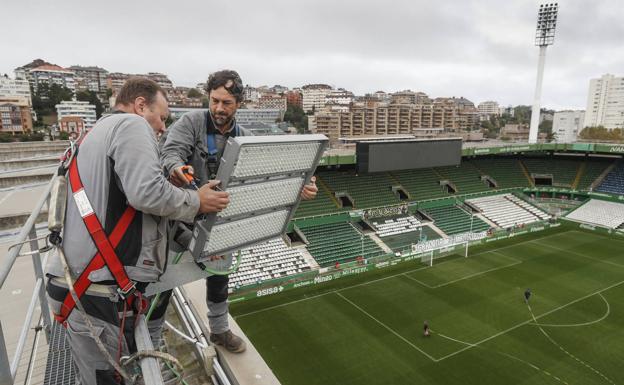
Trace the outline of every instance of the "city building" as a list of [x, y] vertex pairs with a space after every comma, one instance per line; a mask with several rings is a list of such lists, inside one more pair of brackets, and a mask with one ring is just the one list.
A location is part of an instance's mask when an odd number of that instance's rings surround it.
[[466, 99], [448, 98], [439, 98], [430, 104], [380, 104], [374, 107], [367, 107], [360, 103], [354, 106], [347, 112], [319, 111], [309, 122], [309, 128], [312, 132], [324, 134], [333, 142], [345, 137], [397, 135], [415, 135], [424, 136], [441, 132], [451, 132], [456, 133], [474, 128], [478, 121], [478, 114], [476, 108], [465, 103]]
[[510, 117], [514, 117], [515, 113], [515, 108], [512, 106], [510, 105], [506, 107], [500, 107], [499, 109], [499, 113], [501, 116], [504, 115], [509, 115]]
[[31, 62], [20, 67], [14, 68], [15, 78], [18, 79], [22, 79], [26, 80], [30, 82], [30, 70], [44, 65], [55, 65], [41, 59], [36, 59]]
[[303, 110], [307, 113], [312, 113], [321, 110], [325, 103], [325, 98], [327, 94], [329, 94], [333, 87], [325, 84], [310, 84], [302, 87], [302, 100]]
[[23, 97], [18, 97], [13, 98], [7, 97], [0, 97], [0, 132], [15, 134], [29, 132], [33, 130], [31, 104]]
[[300, 108], [303, 108], [302, 98], [302, 94], [300, 89], [294, 89], [292, 90], [287, 92], [286, 95], [287, 101], [287, 105], [291, 105], [296, 106]]
[[[432, 102], [426, 93], [420, 92], [416, 92], [409, 90], [405, 90], [390, 94], [389, 99], [390, 103], [395, 104], [428, 104]], [[384, 99], [388, 99], [387, 95]]]
[[348, 112], [355, 98], [354, 94], [351, 92], [340, 88], [336, 90], [331, 90], [325, 97], [325, 106], [333, 111], [337, 111]]
[[272, 124], [282, 120], [284, 114], [284, 110], [278, 109], [249, 109], [239, 108], [236, 113], [236, 119], [239, 124], [260, 123]]
[[81, 66], [75, 65], [67, 68], [75, 73], [76, 89], [81, 90], [92, 91], [98, 93], [105, 93], [107, 87], [106, 80], [109, 72], [104, 69], [96, 66]]
[[377, 91], [371, 96], [374, 96], [379, 101], [385, 103], [389, 103], [391, 99], [391, 96], [385, 92], [383, 91]]
[[[169, 90], [167, 95], [170, 106], [183, 107], [193, 107], [195, 108], [202, 107], [202, 101], [201, 97], [189, 97], [189, 92], [195, 88], [183, 87], [174, 87]], [[200, 94], [202, 93], [198, 90], [197, 90]]]
[[540, 113], [539, 122], [540, 124], [545, 121], [553, 121], [554, 117], [554, 112], [550, 112], [542, 110]]
[[85, 129], [85, 123], [84, 119], [78, 116], [63, 116], [58, 122], [58, 129], [60, 132], [64, 132], [68, 133], [74, 137], [79, 136], [81, 132]]
[[624, 128], [624, 77], [617, 77], [610, 74], [606, 74], [598, 79], [591, 79], [590, 82], [587, 101], [587, 106], [584, 119], [584, 127], [588, 127], [603, 126], [608, 129], [620, 128]]
[[558, 111], [554, 115], [552, 131], [555, 136], [555, 141], [565, 143], [571, 143], [576, 141], [578, 136], [583, 128], [585, 111], [579, 110], [574, 111], [570, 110]]
[[279, 85], [275, 85], [268, 90], [271, 92], [273, 92], [279, 94], [283, 94], [289, 91], [289, 88], [284, 86]]
[[88, 130], [93, 127], [97, 120], [96, 113], [96, 107], [84, 101], [71, 100], [73, 101], [63, 101], [59, 104], [56, 105], [57, 115], [57, 120], [60, 121], [65, 117], [71, 116], [83, 119], [84, 123], [84, 127]]
[[32, 101], [29, 82], [25, 79], [11, 79], [6, 75], [0, 77], [0, 98], [13, 98], [22, 99], [27, 102], [28, 106], [32, 106]]
[[244, 100], [250, 102], [257, 103], [261, 95], [261, 93], [257, 88], [249, 86], [245, 86], [243, 94], [244, 98]]
[[485, 101], [478, 104], [477, 108], [481, 116], [496, 116], [500, 115], [500, 108], [498, 103], [494, 101]]
[[167, 94], [173, 89], [173, 84], [169, 78], [165, 75], [160, 73], [151, 72], [147, 74], [131, 74], [115, 72], [116, 73], [109, 73], [106, 80], [107, 88], [111, 89], [114, 95], [118, 92], [128, 78], [133, 77], [143, 77], [148, 78], [154, 81], [164, 89]]
[[500, 138], [504, 140], [517, 141], [524, 141], [524, 142], [528, 141], [529, 135], [529, 128], [527, 125], [513, 124], [507, 124], [501, 128], [500, 133]]
[[43, 66], [36, 67], [29, 70], [29, 79], [30, 85], [35, 92], [40, 93], [43, 98], [47, 97], [45, 84], [48, 88], [54, 84], [67, 88], [73, 92], [75, 92], [75, 75], [73, 71], [64, 68], [56, 65], [41, 65]]
[[257, 105], [259, 109], [278, 109], [286, 112], [287, 104], [287, 99], [286, 95], [282, 94], [278, 94], [273, 92], [264, 92], [258, 99]]

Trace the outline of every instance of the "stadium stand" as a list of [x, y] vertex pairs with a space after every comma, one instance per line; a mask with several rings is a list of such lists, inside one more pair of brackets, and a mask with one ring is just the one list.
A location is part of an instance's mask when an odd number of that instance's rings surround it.
[[518, 160], [514, 158], [502, 157], [495, 158], [482, 158], [473, 159], [469, 161], [471, 163], [485, 175], [488, 175], [496, 181], [498, 188], [529, 187], [530, 185], [529, 181], [525, 176]]
[[522, 224], [527, 224], [543, 220], [548, 219], [549, 215], [535, 207], [511, 194], [504, 194], [470, 199], [466, 201], [480, 210], [484, 216], [502, 228], [507, 228]]
[[419, 170], [405, 170], [393, 172], [392, 175], [395, 179], [399, 181], [402, 186], [407, 189], [410, 194], [412, 201], [417, 200], [421, 200], [449, 196], [440, 185], [440, 181], [442, 178], [431, 169], [421, 169]]
[[237, 272], [229, 276], [229, 285], [230, 289], [257, 283], [263, 281], [282, 277], [310, 270], [311, 266], [305, 261], [301, 250], [288, 247], [284, 241], [280, 238], [276, 238], [241, 251], [242, 255], [241, 263]]
[[337, 207], [336, 203], [332, 199], [325, 190], [319, 187], [319, 191], [315, 199], [309, 200], [302, 200], [300, 204], [295, 213], [294, 217], [297, 218], [322, 214], [326, 214], [336, 212], [343, 211], [344, 209]]
[[321, 267], [333, 265], [337, 262], [341, 263], [353, 260], [360, 255], [366, 258], [384, 254], [383, 252], [374, 241], [354, 228], [350, 223], [344, 222], [325, 225], [303, 228], [301, 230], [309, 242], [307, 249]]
[[530, 174], [542, 174], [546, 175], [551, 174], [553, 177], [552, 183], [554, 186], [571, 187], [575, 180], [579, 168], [581, 164], [579, 160], [560, 158], [528, 157], [528, 156], [522, 159]]
[[593, 182], [604, 172], [607, 167], [612, 164], [613, 160], [611, 159], [587, 159], [581, 167], [582, 172], [580, 176], [578, 176], [579, 180], [577, 186], [575, 186], [577, 190], [588, 190]]
[[348, 171], [344, 172], [322, 172], [318, 174], [324, 181], [332, 193], [337, 192], [347, 192], [353, 199], [354, 208], [367, 208], [385, 206], [394, 203], [400, 203], [400, 200], [396, 197], [392, 191], [392, 186], [396, 184], [387, 173], [366, 174], [358, 175], [353, 171]]
[[620, 162], [609, 173], [598, 187], [596, 190], [601, 192], [617, 194], [624, 194], [624, 163]]
[[376, 229], [376, 233], [379, 237], [383, 237], [396, 235], [410, 232], [417, 231], [421, 224], [419, 220], [413, 216], [403, 217], [390, 219], [386, 219], [382, 222], [378, 222], [374, 221], [372, 223]]
[[458, 189], [457, 194], [465, 194], [485, 191], [489, 190], [488, 186], [481, 180], [481, 174], [471, 162], [463, 162], [458, 166], [441, 167], [434, 169], [440, 174], [453, 182]]
[[[434, 225], [448, 235], [452, 235], [471, 231], [470, 230], [471, 224], [471, 214], [456, 206], [442, 206], [444, 207], [439, 207], [423, 209], [423, 211], [434, 219]], [[473, 232], [478, 232], [486, 230], [490, 228], [490, 226], [477, 217], [474, 217], [472, 225]]]
[[593, 199], [590, 200], [566, 216], [566, 218], [576, 221], [593, 224], [614, 229], [620, 227], [624, 224], [624, 204]]

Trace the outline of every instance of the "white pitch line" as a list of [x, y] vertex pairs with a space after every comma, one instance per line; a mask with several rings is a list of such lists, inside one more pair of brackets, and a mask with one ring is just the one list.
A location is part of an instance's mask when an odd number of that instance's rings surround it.
[[608, 301], [604, 297], [601, 293], [597, 293], [603, 300], [607, 306], [607, 310], [605, 314], [600, 318], [596, 320], [583, 323], [571, 324], [551, 324], [533, 323], [529, 324], [544, 327], [576, 327], [587, 326], [598, 323], [602, 321], [607, 318], [610, 314], [610, 305]]
[[599, 262], [616, 266], [620, 267], [624, 267], [624, 265], [622, 264], [618, 264], [618, 263], [589, 256], [567, 249], [560, 248], [552, 245], [541, 242], [538, 241], [540, 240], [536, 240], [532, 243], [535, 243], [552, 249], [576, 255], [581, 257]]
[[[568, 383], [565, 381], [545, 370], [535, 365], [516, 356], [507, 353], [492, 349], [486, 349], [481, 346], [476, 346], [487, 351], [491, 351], [492, 352], [509, 358], [522, 363], [532, 368], [537, 371], [539, 371], [548, 376], [553, 378], [559, 382], [567, 385]], [[476, 345], [463, 341], [450, 337], [440, 333], [434, 333], [443, 338], [472, 347], [475, 347]]]
[[442, 287], [458, 282], [475, 277], [494, 271], [520, 264], [522, 261], [517, 260], [503, 254], [494, 251], [491, 252], [497, 254], [513, 260], [516, 262], [510, 264], [497, 267], [482, 271], [478, 272], [453, 280], [438, 285], [432, 286], [425, 283], [415, 278], [410, 276], [405, 273], [403, 275], [408, 278], [421, 284], [429, 288], [434, 289]]
[[379, 320], [356, 304], [336, 291], [336, 295], [337, 295], [353, 306], [383, 327], [399, 338], [413, 348], [421, 353], [434, 362], [437, 362], [437, 359], [427, 353], [415, 345], [397, 332], [395, 331], [384, 323]]
[[[474, 343], [471, 343], [471, 345], [452, 353], [438, 359], [440, 361], [444, 360], [481, 344], [495, 338], [505, 334], [527, 324], [531, 323], [533, 320], [532, 318], [527, 320], [502, 331]], [[624, 280], [604, 288], [579, 298], [553, 309], [538, 316], [534, 319], [539, 319], [555, 312], [592, 296], [603, 292], [624, 284]]]
[[[334, 290], [332, 290], [319, 294], [271, 306], [235, 316], [234, 319], [240, 318], [270, 310], [287, 306], [293, 304], [316, 298], [330, 294], [374, 283], [388, 279], [398, 277], [402, 275], [426, 269], [433, 268], [442, 264], [455, 261], [455, 258], [450, 260], [446, 260], [435, 265], [431, 266], [425, 266], [404, 272], [386, 276], [376, 279], [360, 283]], [[533, 240], [528, 240], [523, 242], [513, 244], [489, 250], [484, 250], [471, 256], [473, 257], [505, 249], [531, 242]], [[540, 239], [544, 239], [564, 234], [562, 233], [557, 233], [549, 235], [539, 238]], [[506, 257], [510, 258], [512, 257], [506, 256]]]
[[535, 323], [538, 327], [541, 332], [550, 342], [567, 355], [575, 360], [582, 365], [589, 369], [608, 382], [614, 385], [616, 384], [612, 380], [602, 373], [587, 363], [566, 350], [566, 349], [557, 342], [539, 325], [530, 305], [531, 304], [527, 304], [528, 309]]

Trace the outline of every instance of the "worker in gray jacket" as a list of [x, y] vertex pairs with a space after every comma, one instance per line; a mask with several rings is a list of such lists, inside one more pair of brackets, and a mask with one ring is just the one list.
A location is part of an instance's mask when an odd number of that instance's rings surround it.
[[[167, 218], [190, 221], [199, 213], [219, 212], [230, 202], [227, 193], [215, 191], [210, 183], [195, 191], [176, 187], [167, 180], [162, 172], [157, 145], [157, 136], [164, 131], [168, 110], [165, 92], [153, 81], [142, 78], [133, 78], [126, 82], [117, 95], [114, 113], [99, 120], [83, 140], [69, 167], [69, 179], [71, 190], [68, 195], [62, 247], [71, 277], [70, 281], [82, 305], [78, 308], [69, 292], [70, 283], [66, 281], [63, 261], [58, 256], [52, 258], [47, 270], [48, 282], [46, 287], [55, 318], [65, 326], [74, 361], [78, 369], [78, 381], [83, 384], [111, 384], [124, 383], [119, 359], [136, 351], [134, 336], [135, 317], [148, 303], [142, 299], [141, 291], [148, 283], [156, 281], [164, 271], [166, 264], [166, 232]], [[155, 338], [157, 344], [164, 311], [159, 308], [148, 326]]]
[[[206, 90], [209, 94], [209, 111], [193, 111], [185, 114], [168, 128], [161, 151], [162, 163], [170, 177], [171, 182], [179, 186], [183, 186], [189, 183], [183, 172], [183, 167], [189, 164], [200, 186], [214, 181], [228, 137], [251, 135], [236, 123], [235, 115], [243, 99], [243, 83], [237, 72], [230, 70], [223, 70], [211, 74], [208, 80]], [[213, 275], [207, 278], [207, 300], [209, 325], [211, 333], [210, 340], [217, 345], [221, 345], [229, 351], [237, 353], [245, 350], [245, 342], [231, 332], [228, 323], [228, 276]], [[315, 197], [318, 190], [313, 176], [311, 184], [305, 186], [302, 192], [303, 199], [311, 199]]]

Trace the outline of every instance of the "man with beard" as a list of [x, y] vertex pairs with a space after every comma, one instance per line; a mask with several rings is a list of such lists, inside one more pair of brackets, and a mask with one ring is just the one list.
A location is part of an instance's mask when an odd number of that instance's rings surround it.
[[[185, 114], [169, 128], [163, 139], [161, 157], [164, 168], [170, 176], [170, 181], [177, 186], [185, 186], [189, 184], [183, 172], [185, 165], [191, 165], [190, 171], [198, 181], [199, 187], [213, 180], [212, 184], [218, 183], [215, 179], [220, 160], [229, 137], [251, 135], [248, 131], [237, 125], [235, 115], [243, 99], [243, 83], [237, 71], [223, 70], [211, 74], [208, 80], [206, 90], [209, 94], [209, 111], [193, 111]], [[210, 341], [225, 348], [231, 352], [238, 353], [245, 350], [245, 342], [230, 331], [228, 323], [228, 276], [213, 275], [207, 278], [207, 299], [210, 333]], [[313, 176], [311, 183], [305, 186], [302, 192], [302, 199], [311, 199], [315, 197], [318, 190]], [[185, 234], [178, 232], [174, 238], [185, 249], [190, 239], [190, 231]]]

